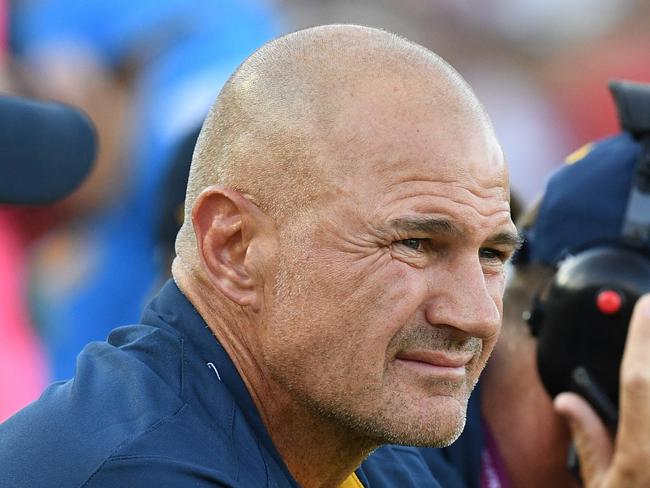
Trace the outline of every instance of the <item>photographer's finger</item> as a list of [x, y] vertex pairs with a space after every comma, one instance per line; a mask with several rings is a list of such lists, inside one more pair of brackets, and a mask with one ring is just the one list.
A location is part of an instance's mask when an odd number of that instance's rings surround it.
[[628, 467], [633, 466], [643, 467], [650, 472], [650, 353], [650, 295], [645, 295], [637, 302], [629, 327], [625, 350], [621, 365], [620, 418], [617, 436], [617, 458], [619, 454], [624, 465]]
[[610, 436], [603, 423], [588, 402], [578, 395], [573, 393], [562, 393], [554, 399], [554, 409], [567, 420], [580, 460], [581, 475], [586, 487], [600, 486], [611, 463], [613, 448]]

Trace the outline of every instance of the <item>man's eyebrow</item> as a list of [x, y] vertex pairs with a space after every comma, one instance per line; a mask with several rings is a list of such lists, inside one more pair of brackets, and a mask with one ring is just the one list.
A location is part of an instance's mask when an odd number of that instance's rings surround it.
[[444, 218], [428, 217], [404, 217], [389, 221], [388, 226], [389, 229], [404, 232], [415, 232], [427, 234], [434, 234], [454, 236], [461, 236], [465, 234], [465, 231], [449, 220]]
[[506, 246], [513, 249], [515, 251], [520, 248], [523, 243], [523, 237], [518, 233], [510, 231], [503, 231], [491, 236], [486, 240], [486, 244], [493, 245], [497, 245]]
[[[404, 217], [389, 221], [388, 228], [400, 232], [414, 232], [426, 234], [445, 235], [452, 237], [461, 237], [465, 235], [465, 230], [446, 218], [426, 217]], [[503, 231], [489, 237], [485, 243], [489, 245], [496, 245], [505, 246], [511, 248], [515, 251], [522, 245], [523, 239], [517, 232], [509, 231]]]

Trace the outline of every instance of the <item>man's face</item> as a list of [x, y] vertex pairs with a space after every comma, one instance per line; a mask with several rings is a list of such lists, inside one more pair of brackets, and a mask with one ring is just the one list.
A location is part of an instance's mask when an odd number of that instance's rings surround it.
[[[281, 251], [265, 357], [274, 378], [314, 412], [340, 424], [350, 432], [377, 442], [439, 446], [453, 442], [464, 426], [467, 399], [495, 343], [500, 327], [504, 281], [503, 265], [516, 243], [516, 233], [509, 216], [507, 177], [499, 148], [491, 132], [469, 115], [455, 114], [444, 121], [421, 100], [372, 98], [373, 89], [353, 95], [340, 115], [339, 134], [332, 135], [332, 150], [324, 149], [323, 157], [339, 159], [331, 191], [316, 206], [281, 224]], [[374, 87], [382, 93], [391, 87]]]

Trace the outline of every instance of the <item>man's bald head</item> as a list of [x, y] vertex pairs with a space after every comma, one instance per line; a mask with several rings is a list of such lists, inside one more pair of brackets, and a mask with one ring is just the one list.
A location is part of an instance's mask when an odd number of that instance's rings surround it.
[[347, 149], [337, 126], [350, 98], [362, 93], [377, 80], [393, 80], [419, 88], [414, 94], [424, 96], [440, 110], [441, 119], [458, 117], [460, 113], [476, 115], [489, 127], [487, 116], [469, 87], [456, 71], [434, 53], [399, 36], [377, 29], [351, 25], [331, 25], [307, 29], [284, 36], [263, 46], [249, 57], [227, 81], [205, 121], [194, 153], [186, 197], [185, 222], [177, 241], [177, 253], [185, 261], [190, 261], [196, 247], [192, 230], [191, 214], [194, 202], [203, 189], [216, 184], [235, 189], [247, 194], [264, 211], [276, 219], [290, 216], [294, 211], [307, 209], [332, 189], [331, 182], [341, 171], [354, 171], [345, 155]]

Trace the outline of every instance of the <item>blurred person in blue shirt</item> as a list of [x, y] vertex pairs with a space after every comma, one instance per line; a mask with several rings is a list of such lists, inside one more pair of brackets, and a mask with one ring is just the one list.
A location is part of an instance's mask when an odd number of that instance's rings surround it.
[[97, 123], [102, 143], [97, 171], [81, 191], [66, 203], [73, 215], [40, 243], [32, 257], [31, 276], [32, 311], [51, 359], [53, 380], [72, 377], [76, 353], [89, 341], [103, 339], [115, 323], [135, 322], [152, 292], [156, 278], [154, 224], [156, 188], [169, 155], [189, 131], [199, 124], [228, 74], [258, 45], [277, 34], [278, 17], [266, 2], [242, 1], [174, 0], [138, 1], [36, 0], [16, 10], [14, 45], [37, 90], [71, 100], [80, 105], [89, 104], [88, 111]]

